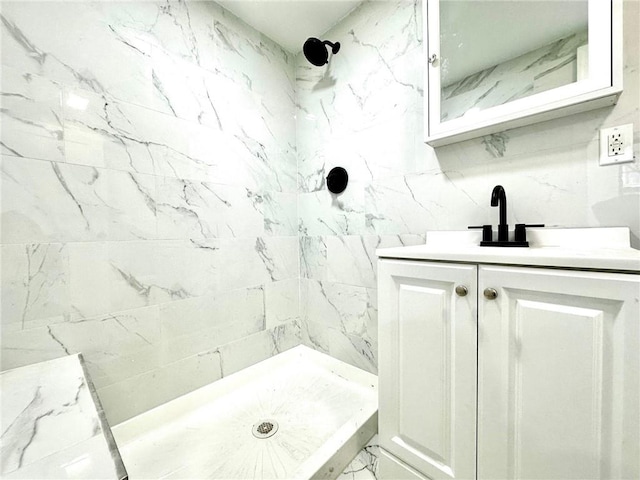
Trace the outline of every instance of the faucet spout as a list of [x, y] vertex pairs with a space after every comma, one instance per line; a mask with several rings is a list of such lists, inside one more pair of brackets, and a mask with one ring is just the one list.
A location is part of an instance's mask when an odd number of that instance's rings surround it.
[[507, 209], [507, 202], [505, 190], [501, 185], [494, 186], [491, 196], [491, 206], [494, 207], [499, 206], [498, 241], [508, 241]]

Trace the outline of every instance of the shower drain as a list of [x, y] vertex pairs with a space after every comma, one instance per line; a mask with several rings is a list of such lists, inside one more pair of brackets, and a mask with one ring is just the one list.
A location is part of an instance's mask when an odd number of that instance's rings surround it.
[[269, 419], [265, 419], [253, 425], [252, 430], [253, 435], [257, 438], [262, 439], [268, 438], [272, 436], [277, 432], [278, 428], [278, 424], [275, 420]]

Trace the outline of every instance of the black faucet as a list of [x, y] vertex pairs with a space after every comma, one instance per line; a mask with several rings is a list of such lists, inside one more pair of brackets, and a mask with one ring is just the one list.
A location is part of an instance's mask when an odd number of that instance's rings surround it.
[[493, 189], [491, 196], [491, 207], [499, 206], [499, 214], [498, 237], [497, 241], [493, 241], [492, 236], [492, 225], [469, 226], [468, 229], [482, 229], [482, 239], [480, 246], [517, 247], [529, 247], [526, 237], [526, 227], [544, 227], [544, 224], [516, 224], [514, 240], [509, 241], [509, 234], [507, 220], [507, 202], [505, 190], [501, 185], [497, 185]]
[[491, 206], [495, 207], [499, 205], [499, 214], [498, 237], [498, 241], [508, 241], [507, 207], [507, 202], [505, 190], [501, 185], [494, 186], [491, 196]]

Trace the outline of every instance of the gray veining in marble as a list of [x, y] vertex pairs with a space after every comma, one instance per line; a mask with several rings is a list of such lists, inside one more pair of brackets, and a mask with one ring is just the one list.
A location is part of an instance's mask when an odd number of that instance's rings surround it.
[[344, 480], [377, 480], [378, 476], [378, 466], [379, 448], [377, 435], [376, 434], [358, 454], [354, 460], [348, 465], [337, 479]]
[[0, 439], [2, 446], [1, 471], [4, 478], [107, 478], [125, 480], [128, 476], [92, 382], [85, 369], [81, 355], [71, 355], [56, 359], [2, 372], [0, 376], [2, 387], [2, 435]]
[[[377, 367], [376, 339], [377, 327], [375, 269], [371, 267], [370, 248], [377, 242], [414, 236], [416, 244], [427, 230], [463, 230], [469, 225], [497, 223], [497, 212], [489, 206], [491, 189], [498, 183], [506, 187], [510, 200], [509, 223], [541, 222], [559, 227], [630, 225], [636, 248], [640, 247], [640, 201], [637, 187], [629, 187], [635, 167], [598, 167], [599, 128], [632, 122], [637, 134], [640, 109], [640, 34], [638, 30], [638, 2], [624, 1], [625, 92], [616, 106], [509, 131], [435, 149], [424, 144], [424, 59], [421, 41], [422, 18], [420, 2], [392, 2], [365, 2], [325, 34], [327, 38], [341, 39], [341, 51], [323, 68], [312, 67], [301, 54], [297, 59], [298, 218], [303, 338], [306, 344], [373, 372]], [[526, 75], [519, 84], [507, 81], [507, 66], [497, 66], [449, 88], [458, 92], [446, 102], [460, 102], [464, 111], [497, 84], [483, 102], [529, 94], [575, 79], [573, 60], [584, 34], [558, 41], [528, 58], [513, 60]], [[347, 169], [351, 181], [345, 193], [335, 199], [327, 192], [323, 176], [336, 165]]]
[[[492, 186], [502, 183], [510, 194], [510, 223], [542, 222], [562, 226], [630, 225], [635, 248], [640, 246], [640, 205], [634, 165], [598, 167], [598, 129], [637, 121], [640, 110], [640, 38], [638, 1], [624, 1], [624, 92], [616, 106], [436, 149], [424, 145], [422, 22], [420, 1], [365, 2], [326, 34], [341, 41], [343, 48], [323, 69], [311, 66], [302, 55], [294, 57], [213, 2], [2, 2], [1, 140], [2, 368], [6, 369], [82, 351], [109, 418], [120, 421], [220, 378], [222, 374], [271, 356], [274, 350], [301, 341], [371, 371], [376, 371], [376, 288], [370, 253], [379, 240], [389, 246], [419, 242], [427, 230], [464, 229], [467, 225], [497, 222], [488, 200]], [[343, 195], [334, 199], [326, 192], [324, 176], [335, 165], [348, 169], [351, 183]], [[542, 87], [566, 70], [566, 66], [535, 80]], [[534, 78], [546, 68], [529, 61]]]
[[300, 342], [298, 287], [298, 227], [294, 57], [213, 2], [6, 2], [2, 2], [1, 49], [1, 211], [2, 369], [7, 369], [82, 351], [109, 419], [119, 421], [158, 405]]

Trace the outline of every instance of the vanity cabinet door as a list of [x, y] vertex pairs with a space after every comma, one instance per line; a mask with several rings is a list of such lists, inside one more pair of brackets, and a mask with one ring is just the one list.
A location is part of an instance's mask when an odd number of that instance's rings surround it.
[[[477, 267], [473, 265], [381, 260], [378, 269], [379, 321], [379, 435], [382, 448], [430, 479], [469, 479], [476, 477], [476, 446], [477, 304]], [[394, 473], [381, 471], [381, 478], [392, 478]]]
[[623, 479], [640, 478], [639, 415], [640, 351], [640, 279], [639, 275], [541, 269], [480, 266], [479, 276], [478, 457], [478, 479]]

